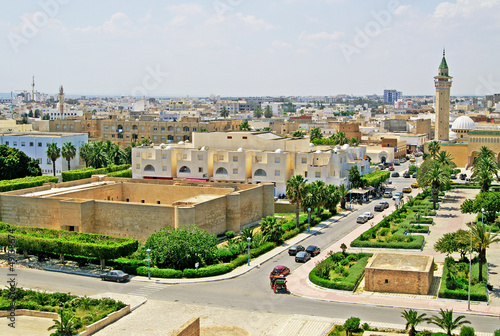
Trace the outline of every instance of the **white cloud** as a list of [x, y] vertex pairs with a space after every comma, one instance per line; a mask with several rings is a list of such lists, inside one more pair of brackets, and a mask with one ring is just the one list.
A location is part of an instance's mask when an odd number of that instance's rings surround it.
[[76, 30], [86, 33], [92, 32], [114, 34], [125, 34], [129, 32], [134, 29], [133, 23], [124, 12], [118, 12], [113, 14], [109, 20], [105, 21], [102, 25], [96, 26], [89, 26], [82, 28], [76, 28]]
[[432, 16], [437, 19], [444, 18], [463, 17], [464, 18], [470, 17], [477, 12], [486, 9], [490, 9], [499, 6], [499, 0], [457, 0], [456, 3], [448, 2], [444, 2], [439, 4], [436, 8]]
[[176, 5], [168, 6], [167, 8], [168, 10], [186, 14], [200, 14], [204, 13], [204, 11], [202, 7], [198, 5], [194, 4], [179, 4], [181, 5]]
[[334, 41], [344, 36], [344, 32], [336, 31], [331, 33], [325, 32], [323, 31], [318, 33], [308, 34], [304, 32], [301, 33], [298, 38], [302, 41], [308, 41], [312, 42], [321, 41]]
[[290, 48], [291, 46], [291, 44], [283, 41], [275, 40], [272, 43], [272, 45], [275, 47], [286, 48]]
[[237, 18], [241, 20], [243, 22], [249, 27], [253, 30], [269, 30], [273, 28], [273, 26], [262, 19], [259, 19], [252, 15], [244, 15], [243, 13], [239, 12], [235, 14]]

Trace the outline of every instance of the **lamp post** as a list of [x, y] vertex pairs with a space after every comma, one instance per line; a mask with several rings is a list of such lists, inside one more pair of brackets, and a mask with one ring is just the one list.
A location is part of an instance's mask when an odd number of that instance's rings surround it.
[[251, 237], [247, 237], [248, 247], [248, 266], [250, 266], [250, 251]]
[[308, 233], [310, 233], [310, 225], [311, 213], [311, 209], [310, 207], [306, 210], [308, 210]]
[[[470, 234], [470, 245], [469, 264], [469, 277], [468, 296], [468, 306], [467, 310], [470, 311], [470, 302], [471, 284], [472, 264], [472, 250], [473, 252], [472, 242], [473, 238], [472, 233], [472, 223], [471, 221]], [[484, 226], [484, 208], [481, 209], [482, 219], [482, 223]]]
[[151, 249], [148, 248], [146, 251], [148, 254], [148, 278], [150, 281], [150, 255]]

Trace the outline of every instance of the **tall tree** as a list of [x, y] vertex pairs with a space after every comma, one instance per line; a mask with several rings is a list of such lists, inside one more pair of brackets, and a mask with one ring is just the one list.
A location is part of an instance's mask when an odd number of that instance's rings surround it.
[[337, 209], [338, 204], [340, 200], [340, 197], [338, 192], [337, 191], [337, 186], [330, 184], [326, 186], [326, 198], [324, 206], [331, 214], [335, 214]]
[[269, 241], [275, 242], [278, 243], [282, 240], [282, 236], [284, 232], [282, 224], [278, 221], [276, 217], [272, 216], [269, 216], [265, 218], [260, 222], [260, 229], [263, 234], [268, 237]]
[[261, 108], [260, 105], [257, 105], [254, 110], [253, 113], [254, 118], [259, 119], [263, 116], [263, 113]]
[[472, 226], [473, 245], [477, 249], [479, 256], [479, 272], [478, 281], [481, 282], [483, 281], [482, 270], [483, 266], [486, 262], [486, 251], [491, 244], [500, 242], [500, 236], [496, 233], [491, 233], [491, 230], [487, 229], [485, 224], [479, 223]]
[[428, 150], [432, 158], [436, 158], [435, 157], [440, 150], [440, 146], [438, 141], [434, 140], [435, 141], [431, 141], [428, 146]]
[[441, 151], [443, 152], [439, 152], [435, 157], [435, 161], [439, 164], [449, 167], [452, 169], [456, 167], [456, 165], [453, 161], [453, 159], [451, 155], [446, 151]]
[[472, 166], [472, 173], [471, 180], [481, 185], [481, 191], [483, 192], [488, 191], [493, 181], [493, 176], [496, 176], [498, 180], [498, 172], [499, 168], [495, 158], [494, 152], [486, 146], [482, 146], [473, 161]]
[[271, 118], [273, 115], [273, 113], [270, 105], [267, 105], [264, 112], [264, 117], [267, 118]]
[[92, 152], [88, 162], [90, 166], [97, 169], [99, 168], [106, 167], [109, 163], [109, 159], [106, 150], [106, 145], [101, 141], [96, 142], [92, 143]]
[[361, 178], [361, 176], [357, 166], [353, 166], [349, 169], [349, 173], [348, 177], [351, 184], [354, 188], [362, 188], [363, 186], [363, 181]]
[[357, 138], [355, 137], [353, 137], [349, 139], [349, 145], [354, 146], [354, 147], [359, 145], [359, 142]]
[[299, 215], [302, 201], [306, 195], [307, 190], [306, 187], [306, 179], [301, 175], [294, 175], [287, 181], [286, 192], [287, 197], [290, 201], [296, 205], [296, 227], [298, 228], [300, 223], [299, 222]]
[[337, 193], [340, 199], [341, 208], [344, 209], [345, 209], [346, 202], [346, 198], [349, 193], [349, 191], [344, 184], [341, 184], [337, 189]]
[[434, 160], [427, 160], [421, 165], [417, 179], [419, 185], [424, 186], [430, 185], [432, 193], [433, 201], [433, 209], [435, 210], [438, 199], [439, 191], [441, 186], [448, 184], [450, 181], [450, 168], [446, 166], [441, 165]]
[[5, 145], [0, 145], [0, 180], [5, 180], [25, 177], [28, 176], [37, 176], [41, 175], [41, 171], [38, 160], [34, 160], [29, 157], [23, 152], [15, 148], [9, 147]]
[[90, 144], [88, 143], [86, 143], [80, 147], [80, 151], [79, 155], [85, 162], [86, 167], [88, 167], [89, 163], [92, 153], [92, 149]]
[[348, 140], [345, 133], [341, 131], [335, 133], [333, 137], [336, 145], [341, 145], [341, 146], [348, 143]]
[[429, 323], [434, 324], [443, 329], [448, 336], [452, 336], [452, 331], [465, 324], [470, 324], [470, 321], [465, 320], [465, 316], [459, 316], [455, 319], [453, 319], [453, 310], [446, 310], [440, 309], [439, 317], [435, 315], [430, 317]]
[[67, 160], [68, 166], [68, 170], [71, 170], [70, 166], [70, 162], [76, 155], [76, 150], [75, 146], [71, 143], [69, 142], [65, 142], [63, 145], [61, 153], [62, 157]]
[[55, 165], [56, 161], [61, 155], [61, 151], [59, 147], [58, 147], [56, 143], [51, 143], [47, 149], [47, 151], [46, 153], [48, 158], [52, 161], [53, 169], [53, 176], [56, 176], [56, 169]]
[[225, 118], [229, 116], [229, 112], [226, 107], [227, 106], [223, 106], [220, 112], [221, 117]]
[[408, 310], [404, 310], [401, 315], [406, 321], [405, 329], [408, 330], [409, 328], [409, 336], [415, 336], [416, 334], [416, 327], [423, 322], [425, 322], [429, 320], [429, 319], [425, 317], [426, 315], [425, 313], [418, 315], [417, 311], [416, 311], [412, 309]]
[[301, 130], [297, 130], [291, 135], [294, 137], [301, 138], [305, 137], [304, 136]]

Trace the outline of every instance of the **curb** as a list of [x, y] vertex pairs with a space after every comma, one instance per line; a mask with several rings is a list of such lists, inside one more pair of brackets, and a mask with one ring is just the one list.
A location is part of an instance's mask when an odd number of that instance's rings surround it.
[[69, 274], [84, 276], [99, 278], [100, 278], [100, 275], [92, 274], [85, 273], [81, 272], [72, 271], [55, 269], [49, 268], [45, 268], [41, 270], [43, 270], [47, 271], [64, 273]]

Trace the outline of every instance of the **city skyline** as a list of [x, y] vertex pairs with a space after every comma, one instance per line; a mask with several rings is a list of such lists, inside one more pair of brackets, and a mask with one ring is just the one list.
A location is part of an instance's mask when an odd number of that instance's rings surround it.
[[500, 28], [498, 21], [500, 0], [469, 1], [465, 0], [416, 3], [409, 1], [372, 1], [363, 6], [343, 0], [291, 0], [269, 1], [218, 0], [206, 3], [199, 1], [173, 1], [159, 6], [153, 1], [142, 2], [140, 6], [131, 1], [81, 2], [47, 0], [35, 3], [7, 3], [0, 15], [0, 28], [5, 68], [0, 93], [30, 89], [31, 79], [35, 75], [37, 91], [53, 94], [62, 83], [68, 95], [129, 96], [208, 96], [213, 93], [223, 96], [365, 95], [372, 94], [382, 95], [384, 89], [396, 89], [406, 95], [434, 95], [433, 78], [437, 74], [443, 46], [454, 81], [451, 96], [492, 94], [500, 91], [500, 71], [494, 62]]

